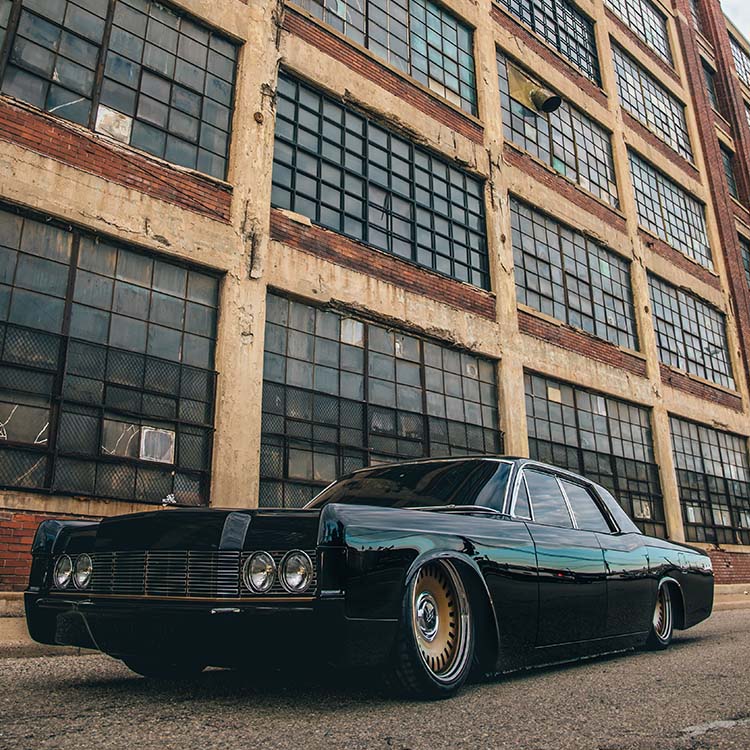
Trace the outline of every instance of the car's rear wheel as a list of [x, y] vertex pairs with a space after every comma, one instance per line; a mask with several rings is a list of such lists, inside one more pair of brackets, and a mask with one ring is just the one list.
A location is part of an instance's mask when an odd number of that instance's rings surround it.
[[659, 588], [652, 620], [652, 627], [646, 644], [648, 648], [655, 650], [665, 649], [670, 645], [673, 636], [674, 622], [674, 608], [672, 600], [672, 595], [670, 587], [667, 583], [662, 583]]
[[121, 657], [123, 662], [131, 671], [148, 678], [162, 680], [174, 680], [187, 679], [197, 676], [205, 669], [205, 664], [186, 659], [131, 655]]
[[475, 631], [469, 599], [461, 576], [450, 561], [437, 560], [426, 563], [414, 575], [405, 593], [393, 671], [396, 683], [404, 690], [413, 696], [432, 699], [448, 697], [456, 693], [465, 682], [472, 668], [475, 646]]

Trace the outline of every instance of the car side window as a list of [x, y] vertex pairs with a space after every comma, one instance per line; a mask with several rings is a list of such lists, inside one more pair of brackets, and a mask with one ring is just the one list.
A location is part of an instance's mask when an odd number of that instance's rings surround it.
[[560, 480], [574, 515], [578, 528], [591, 531], [610, 533], [611, 529], [599, 507], [589, 491], [583, 486], [562, 478]]
[[556, 478], [551, 474], [534, 470], [525, 470], [524, 473], [534, 514], [534, 521], [538, 523], [569, 528], [573, 527], [571, 517], [561, 490]]
[[523, 477], [521, 477], [512, 513], [513, 516], [521, 519], [530, 520], [532, 518], [527, 488]]

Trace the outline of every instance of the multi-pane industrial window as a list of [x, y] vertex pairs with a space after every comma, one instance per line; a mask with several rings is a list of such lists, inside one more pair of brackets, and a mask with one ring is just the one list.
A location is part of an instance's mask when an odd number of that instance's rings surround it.
[[654, 276], [649, 275], [650, 294], [659, 355], [661, 362], [729, 388], [735, 388], [728, 350], [725, 315], [690, 293], [677, 288]]
[[658, 469], [655, 463], [649, 410], [633, 404], [527, 372], [525, 378], [527, 419], [530, 457], [580, 473], [611, 490], [622, 506], [646, 534], [665, 537], [665, 523]]
[[622, 346], [633, 349], [638, 347], [630, 281], [629, 263], [590, 239], [514, 198], [511, 198], [511, 216], [517, 297], [519, 302]]
[[218, 280], [213, 276], [101, 241], [87, 235], [3, 210], [0, 214], [0, 486], [154, 503], [169, 502], [193, 505], [207, 503], [211, 451], [215, 376], [213, 366]]
[[297, 0], [299, 5], [431, 89], [471, 114], [477, 115], [475, 70], [473, 56], [473, 31], [441, 6], [429, 0], [338, 0], [332, 3], [321, 0]]
[[736, 71], [738, 76], [743, 83], [750, 87], [750, 55], [743, 49], [738, 41], [734, 37], [730, 35], [730, 45], [735, 64]]
[[438, 272], [484, 288], [489, 287], [482, 181], [347, 107], [282, 73], [278, 81], [272, 205], [305, 215], [315, 223]]
[[704, 205], [684, 190], [680, 186], [635, 153], [630, 150], [629, 158], [639, 221], [643, 227], [705, 267], [712, 268], [711, 252], [707, 236]]
[[660, 57], [671, 65], [672, 57], [667, 27], [667, 20], [663, 13], [659, 10], [648, 0], [605, 0], [605, 4], [614, 11], [639, 38]]
[[720, 143], [720, 149], [723, 167], [726, 178], [728, 190], [731, 196], [736, 199], [739, 199], [739, 195], [734, 168], [734, 154]]
[[720, 112], [720, 108], [718, 95], [716, 87], [715, 73], [713, 69], [709, 67], [705, 61], [701, 60], [708, 97], [712, 107], [715, 111]]
[[498, 0], [509, 12], [527, 25], [574, 65], [588, 78], [597, 85], [601, 84], [600, 71], [594, 31], [594, 23], [569, 0]]
[[370, 464], [416, 457], [500, 452], [502, 444], [498, 426], [495, 368], [491, 361], [406, 333], [336, 311], [318, 308], [271, 294], [267, 298], [261, 454], [261, 506], [301, 506], [337, 476]]
[[696, 31], [703, 33], [703, 27], [702, 16], [698, 0], [690, 0], [690, 8], [693, 25]]
[[750, 544], [750, 464], [746, 437], [720, 431], [672, 416], [670, 421], [675, 465], [687, 541], [719, 544]]
[[530, 101], [525, 102], [513, 97], [514, 90], [511, 84], [511, 76], [522, 76], [535, 83], [528, 75], [498, 52], [497, 56], [499, 85], [505, 137], [534, 156], [549, 164], [556, 170], [596, 196], [614, 206], [619, 205], [610, 133], [580, 111], [564, 101], [558, 109], [550, 114], [529, 108]]
[[684, 104], [670, 93], [618, 46], [613, 45], [613, 58], [619, 96], [623, 105], [634, 117], [654, 131], [658, 137], [686, 159], [692, 160], [692, 153], [687, 127]]
[[738, 237], [742, 259], [745, 276], [749, 289], [750, 287], [750, 240], [742, 235], [739, 235]]
[[[15, 21], [7, 33], [7, 64], [0, 69], [1, 91], [171, 162], [224, 179], [226, 175], [237, 46], [188, 17], [151, 0], [14, 0]], [[9, 11], [9, 0], [0, 0], [0, 26]]]

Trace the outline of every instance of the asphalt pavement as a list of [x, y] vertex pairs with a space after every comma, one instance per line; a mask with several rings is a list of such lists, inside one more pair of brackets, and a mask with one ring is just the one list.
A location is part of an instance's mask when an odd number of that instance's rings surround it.
[[524, 672], [467, 687], [457, 698], [433, 704], [395, 699], [371, 683], [368, 676], [251, 673], [211, 670], [191, 682], [154, 684], [129, 672], [121, 663], [100, 655], [7, 659], [0, 662], [0, 748], [43, 750], [122, 748], [239, 749], [376, 748], [404, 750], [511, 748], [518, 750], [746, 750], [750, 747], [750, 610], [722, 611], [697, 627], [679, 634], [669, 651], [631, 653], [567, 666]]

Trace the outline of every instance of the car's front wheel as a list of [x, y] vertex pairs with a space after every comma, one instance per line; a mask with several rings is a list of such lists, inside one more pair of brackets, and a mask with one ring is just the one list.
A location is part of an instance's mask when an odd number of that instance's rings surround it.
[[648, 649], [659, 650], [667, 648], [672, 641], [674, 625], [674, 609], [670, 587], [667, 583], [662, 583], [659, 588], [652, 620], [652, 625], [646, 645]]
[[131, 671], [148, 678], [162, 680], [174, 680], [187, 679], [197, 676], [205, 669], [205, 665], [188, 659], [173, 659], [151, 656], [134, 656], [123, 656], [122, 661]]
[[394, 658], [393, 675], [397, 684], [408, 693], [416, 697], [433, 699], [449, 697], [455, 694], [465, 682], [472, 668], [475, 646], [475, 631], [469, 598], [460, 575], [451, 561], [435, 560], [425, 564], [416, 572], [405, 592], [400, 627]]

